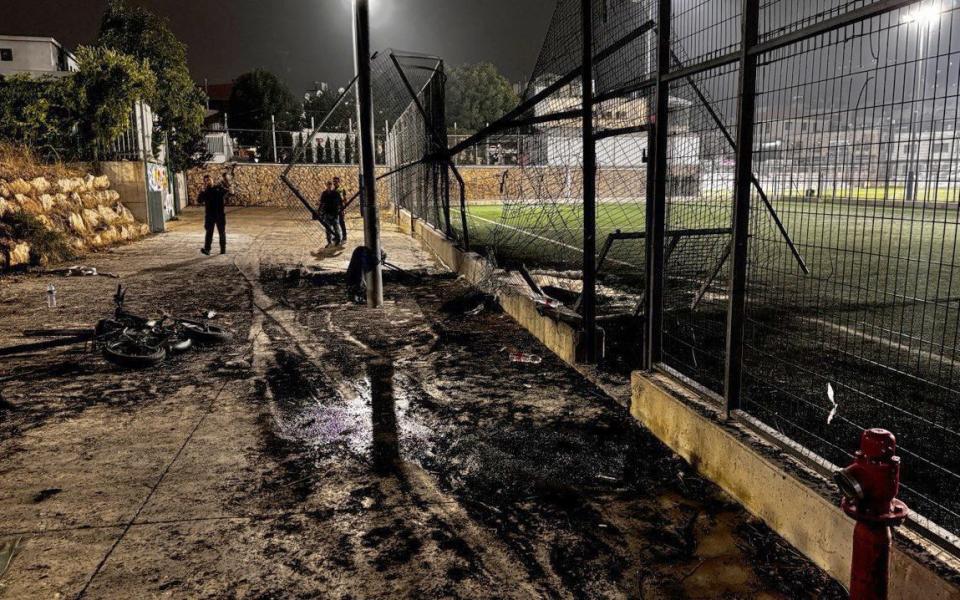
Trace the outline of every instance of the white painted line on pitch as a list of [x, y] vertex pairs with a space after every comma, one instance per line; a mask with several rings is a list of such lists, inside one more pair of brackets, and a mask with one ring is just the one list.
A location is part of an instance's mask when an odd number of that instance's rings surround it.
[[[583, 255], [583, 250], [569, 244], [526, 231], [502, 222], [495, 221], [474, 215], [468, 212], [468, 217], [486, 222], [496, 226], [503, 227], [525, 235], [563, 247], [573, 250]], [[606, 258], [607, 261], [630, 267], [635, 269], [640, 268], [635, 265], [621, 260], [610, 258]], [[450, 209], [460, 213], [459, 209], [452, 207]]]
[[904, 344], [876, 336], [845, 326], [822, 319], [809, 317], [804, 317], [802, 320], [825, 326], [839, 332], [851, 335], [862, 339], [898, 350], [909, 354], [915, 352], [921, 356], [935, 362], [937, 361], [950, 364], [955, 368], [960, 368], [960, 362], [935, 352], [919, 349], [915, 350]]

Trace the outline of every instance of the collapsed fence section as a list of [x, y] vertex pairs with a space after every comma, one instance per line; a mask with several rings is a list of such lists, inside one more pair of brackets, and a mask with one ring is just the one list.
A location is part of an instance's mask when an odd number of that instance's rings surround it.
[[389, 50], [386, 54], [389, 58], [377, 72], [374, 96], [378, 111], [385, 111], [387, 122], [390, 126], [386, 141], [387, 177], [391, 185], [395, 206], [408, 210], [465, 247], [470, 245], [466, 206], [467, 182], [448, 153], [449, 141], [446, 120], [446, 76], [442, 58]]
[[[375, 53], [371, 58], [371, 89], [377, 117], [383, 124], [385, 134], [376, 140], [374, 146], [376, 193], [381, 209], [399, 205], [408, 206], [412, 211], [430, 216], [432, 225], [439, 226], [447, 224], [449, 183], [445, 181], [447, 159], [444, 152], [446, 145], [444, 121], [444, 76], [442, 60], [432, 57], [389, 50]], [[233, 196], [251, 199], [251, 203], [262, 203], [258, 198], [269, 197], [274, 205], [281, 206], [298, 215], [297, 221], [306, 239], [316, 247], [323, 247], [329, 224], [320, 225], [319, 200], [328, 183], [337, 182], [342, 199], [340, 226], [343, 230], [359, 229], [352, 221], [363, 216], [361, 197], [363, 192], [359, 166], [339, 164], [311, 164], [310, 158], [330, 127], [337, 130], [350, 125], [349, 112], [356, 98], [354, 78], [340, 93], [328, 111], [313, 121], [312, 127], [296, 135], [284, 168], [279, 165], [247, 165], [232, 163], [226, 168], [233, 173]], [[237, 173], [249, 175], [263, 170], [274, 175], [260, 188], [238, 185]], [[451, 235], [466, 228], [445, 228]], [[208, 168], [216, 173], [222, 168], [211, 164]], [[348, 131], [346, 139], [354, 139], [352, 131]], [[358, 143], [348, 146], [358, 152]], [[440, 165], [434, 164], [436, 157], [442, 158]], [[401, 167], [397, 161], [406, 161]]]

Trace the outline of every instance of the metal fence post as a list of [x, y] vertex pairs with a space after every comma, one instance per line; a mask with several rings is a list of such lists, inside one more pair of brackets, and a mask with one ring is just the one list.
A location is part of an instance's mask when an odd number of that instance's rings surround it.
[[754, 119], [755, 115], [757, 55], [749, 52], [758, 42], [759, 0], [742, 0], [742, 30], [738, 100], [738, 117], [733, 218], [732, 265], [729, 283], [729, 296], [725, 374], [725, 396], [728, 414], [741, 408], [741, 397], [747, 264], [748, 260], [749, 218], [751, 202], [753, 170]]
[[357, 79], [358, 131], [359, 129], [362, 185], [361, 201], [363, 209], [365, 244], [371, 255], [370, 270], [365, 276], [367, 287], [367, 302], [369, 307], [378, 308], [383, 306], [383, 290], [381, 260], [381, 248], [379, 222], [379, 210], [376, 198], [376, 177], [375, 173], [373, 105], [370, 51], [369, 0], [354, 0], [354, 32]]
[[653, 176], [652, 184], [648, 181], [647, 216], [646, 224], [647, 280], [646, 308], [647, 330], [645, 365], [648, 369], [663, 359], [663, 295], [666, 203], [667, 159], [669, 104], [669, 83], [666, 78], [670, 71], [671, 49], [670, 45], [672, 4], [671, 0], [660, 0], [657, 21], [657, 67], [656, 106], [653, 134], [647, 138], [652, 141], [652, 148], [648, 148], [648, 177]]
[[273, 162], [278, 163], [277, 141], [275, 116], [271, 114], [271, 124], [272, 144]]
[[[435, 74], [432, 86], [432, 99], [436, 104], [436, 108], [430, 112], [435, 116], [437, 122], [430, 124], [436, 137], [436, 152], [442, 154], [448, 152], [449, 148], [448, 132], [446, 125], [446, 78], [444, 61], [440, 61]], [[450, 194], [449, 159], [443, 163], [437, 163], [440, 170], [441, 199], [446, 230], [448, 238], [455, 238], [451, 219]]]
[[596, 150], [593, 128], [593, 27], [592, 0], [581, 0], [582, 51], [582, 100], [583, 170], [583, 276], [582, 304], [586, 363], [592, 364], [597, 362], [596, 312]]

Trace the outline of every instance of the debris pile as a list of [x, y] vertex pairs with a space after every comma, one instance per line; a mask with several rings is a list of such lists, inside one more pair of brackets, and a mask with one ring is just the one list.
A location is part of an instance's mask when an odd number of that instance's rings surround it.
[[5, 163], [8, 159], [7, 153], [0, 152], [0, 268], [5, 269], [21, 266], [44, 264], [142, 237], [150, 231], [145, 224], [138, 223], [133, 215], [120, 201], [120, 194], [113, 190], [107, 176], [94, 176], [78, 170], [52, 166], [44, 172], [42, 167], [20, 168], [21, 161], [16, 169]]

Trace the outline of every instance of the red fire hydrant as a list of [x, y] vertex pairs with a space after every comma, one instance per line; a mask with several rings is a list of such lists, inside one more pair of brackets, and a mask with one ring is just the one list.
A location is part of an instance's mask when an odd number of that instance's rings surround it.
[[835, 473], [834, 478], [844, 496], [841, 505], [846, 513], [857, 521], [855, 528], [850, 590], [850, 599], [855, 600], [886, 600], [888, 596], [889, 561], [892, 544], [891, 528], [903, 523], [909, 512], [907, 506], [896, 498], [899, 489], [900, 459], [896, 454], [896, 440], [894, 434], [882, 429], [868, 429], [861, 434], [860, 446], [851, 465]]

